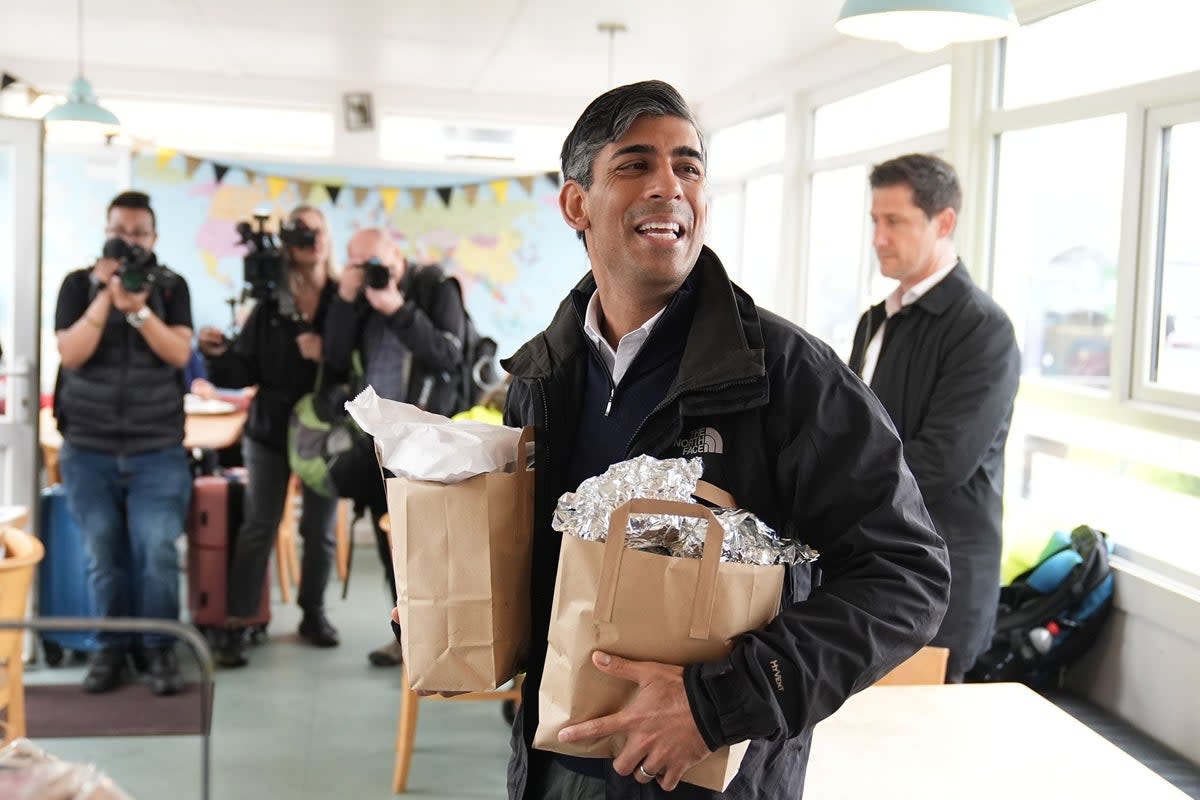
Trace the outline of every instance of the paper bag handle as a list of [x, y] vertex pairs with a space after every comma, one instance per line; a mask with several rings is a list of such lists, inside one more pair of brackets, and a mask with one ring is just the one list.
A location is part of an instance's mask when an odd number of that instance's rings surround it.
[[693, 496], [704, 500], [720, 508], [738, 508], [735, 498], [730, 493], [723, 489], [705, 481], [699, 480], [696, 485]]
[[616, 508], [611, 515], [593, 618], [602, 622], [611, 622], [615, 599], [619, 569], [624, 552], [630, 513], [683, 516], [703, 519], [706, 523], [706, 537], [695, 590], [689, 636], [695, 639], [708, 640], [715, 597], [716, 580], [725, 532], [711, 510], [698, 504], [664, 500], [634, 499]]
[[528, 470], [528, 463], [527, 446], [534, 438], [534, 426], [526, 426], [522, 430], [517, 443], [516, 458], [516, 472], [520, 473]]

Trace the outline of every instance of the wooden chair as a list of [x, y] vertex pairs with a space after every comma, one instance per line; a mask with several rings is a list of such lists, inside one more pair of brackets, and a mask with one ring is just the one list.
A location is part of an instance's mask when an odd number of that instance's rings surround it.
[[[37, 538], [11, 527], [0, 528], [0, 538], [4, 551], [0, 561], [0, 618], [19, 620], [25, 618], [34, 571], [44, 556], [44, 547]], [[0, 661], [4, 662], [0, 676], [0, 708], [5, 708], [6, 716], [3, 725], [3, 743], [24, 736], [26, 731], [23, 679], [22, 631], [13, 630], [0, 633]]]
[[[291, 603], [291, 589], [299, 586], [301, 569], [297, 546], [297, 539], [299, 519], [296, 509], [301, 505], [302, 485], [299, 478], [294, 475], [290, 479], [282, 517], [277, 533], [276, 550], [276, 564], [282, 603]], [[335, 560], [338, 577], [344, 583], [348, 577], [351, 541], [349, 525], [350, 501], [342, 498], [338, 503], [335, 518]]]
[[930, 685], [943, 684], [945, 680], [949, 651], [946, 647], [926, 646], [877, 681], [877, 685]]
[[402, 670], [402, 684], [401, 703], [397, 729], [396, 750], [392, 788], [394, 794], [405, 793], [412, 757], [420, 701], [426, 700], [456, 702], [461, 701], [489, 701], [493, 700], [512, 701], [515, 707], [520, 704], [523, 676], [518, 676], [514, 682], [513, 688], [490, 691], [473, 692], [445, 698], [437, 696], [423, 698], [412, 689], [409, 683], [407, 665]]

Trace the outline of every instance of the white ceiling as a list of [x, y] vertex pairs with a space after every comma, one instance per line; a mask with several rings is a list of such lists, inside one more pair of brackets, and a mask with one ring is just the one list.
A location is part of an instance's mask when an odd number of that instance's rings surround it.
[[[843, 0], [657, 0], [651, 3], [634, 0], [341, 0], [84, 0], [84, 69], [100, 96], [186, 96], [326, 106], [343, 91], [373, 91], [383, 109], [466, 113], [509, 108], [522, 116], [569, 123], [587, 101], [609, 86], [609, 36], [596, 29], [599, 22], [621, 22], [629, 29], [613, 39], [613, 83], [659, 77], [674, 83], [694, 103], [797, 61], [842, 39], [831, 27]], [[0, 0], [0, 65], [45, 90], [60, 91], [75, 73], [77, 0]]]

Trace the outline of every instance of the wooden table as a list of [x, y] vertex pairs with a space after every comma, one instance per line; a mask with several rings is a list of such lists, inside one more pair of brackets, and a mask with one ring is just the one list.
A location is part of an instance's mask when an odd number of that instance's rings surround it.
[[986, 800], [1096, 798], [1136, 798], [1140, 800], [1187, 800], [1187, 796], [1151, 770], [1030, 689], [1020, 684], [972, 684], [932, 686], [873, 686], [854, 696], [834, 715], [816, 726], [804, 796], [818, 800], [873, 800], [877, 798], [918, 798], [922, 800]]
[[[242, 409], [221, 414], [190, 414], [186, 416], [183, 446], [187, 448], [222, 449], [238, 442], [248, 414]], [[63, 442], [52, 408], [42, 408], [39, 413], [39, 441], [47, 471], [47, 481], [52, 484], [58, 482], [58, 454]]]

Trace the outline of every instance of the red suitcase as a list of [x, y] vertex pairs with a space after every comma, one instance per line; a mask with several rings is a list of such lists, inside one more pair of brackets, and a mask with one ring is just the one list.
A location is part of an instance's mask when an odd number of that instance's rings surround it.
[[[235, 540], [242, 521], [246, 480], [245, 469], [233, 469], [218, 475], [199, 476], [194, 480], [192, 500], [187, 527], [188, 543], [188, 595], [192, 623], [202, 629], [208, 627], [223, 628], [228, 620], [226, 605], [228, 579]], [[248, 622], [251, 627], [265, 628], [270, 619], [270, 583], [264, 576], [262, 597], [257, 613]]]

